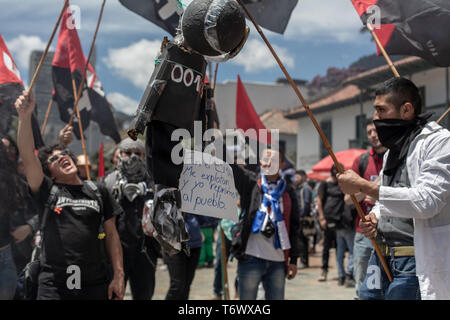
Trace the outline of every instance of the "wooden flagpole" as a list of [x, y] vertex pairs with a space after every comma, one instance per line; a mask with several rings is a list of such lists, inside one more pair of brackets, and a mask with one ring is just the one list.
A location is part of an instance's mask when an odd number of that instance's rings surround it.
[[400, 76], [395, 66], [391, 60], [378, 37], [375, 33], [373, 27], [370, 23], [367, 23], [367, 27], [375, 41], [378, 47], [383, 55], [389, 66], [394, 74], [395, 77], [399, 78]]
[[89, 63], [93, 50], [99, 28], [103, 13], [106, 0], [103, 0], [99, 16], [93, 38], [91, 44], [85, 67], [83, 71], [81, 81], [78, 90], [76, 90], [76, 86], [73, 78], [72, 81], [74, 92], [75, 99], [74, 108], [74, 113], [72, 113], [69, 123], [70, 124], [72, 123], [74, 115], [76, 113], [78, 119], [78, 123], [79, 127], [81, 140], [82, 144], [83, 152], [85, 159], [85, 166], [88, 180], [90, 180], [90, 173], [88, 164], [88, 160], [84, 138], [84, 133], [83, 133], [81, 117], [78, 105], [82, 92], [84, 83], [86, 79], [86, 75]]
[[53, 102], [53, 98], [51, 98], [48, 105], [44, 120], [41, 130], [41, 136], [44, 136], [45, 131], [47, 123], [51, 108], [52, 108]]
[[[343, 169], [340, 165], [325, 135], [311, 111], [307, 103], [291, 77], [284, 66], [280, 59], [267, 39], [259, 26], [256, 22], [253, 17], [244, 4], [241, 0], [237, 0], [246, 13], [249, 18], [252, 22], [260, 35], [268, 47], [281, 69], [294, 90], [297, 96], [301, 102], [312, 122], [318, 132], [320, 137], [324, 144], [339, 172], [340, 173], [344, 173]], [[385, 272], [390, 282], [392, 282], [393, 279], [388, 266], [381, 251], [374, 238], [372, 236], [371, 240], [375, 250], [379, 258]], [[367, 221], [363, 212], [359, 204], [354, 195], [350, 195], [354, 205], [360, 217], [363, 222]]]
[[[78, 104], [82, 91], [84, 82], [86, 79], [86, 75], [89, 63], [93, 50], [97, 35], [102, 17], [105, 4], [106, 0], [103, 0], [99, 16], [93, 38], [91, 44], [85, 67], [82, 73], [82, 76], [80, 84], [75, 97], [75, 107], [73, 108], [77, 109], [78, 108]], [[73, 113], [69, 121], [69, 125], [72, 122], [74, 114]]]
[[212, 88], [214, 92], [216, 88], [216, 83], [217, 79], [218, 69], [219, 63], [216, 63], [215, 69], [214, 72], [214, 76], [213, 86]]
[[[78, 122], [78, 124], [80, 135], [85, 163], [85, 168], [88, 180], [92, 180], [91, 179], [87, 154], [85, 142], [84, 137], [84, 133], [82, 125], [81, 117], [80, 112], [78, 106], [78, 104], [76, 104], [74, 112], [72, 115], [71, 120], [73, 119], [73, 115], [76, 111]], [[77, 91], [75, 81], [72, 77], [72, 83], [74, 96], [77, 97]], [[70, 124], [71, 126], [71, 122], [70, 120]]]
[[60, 23], [63, 14], [68, 4], [68, 0], [65, 0], [64, 5], [61, 11], [50, 38], [48, 42], [44, 52], [42, 55], [38, 65], [35, 71], [29, 86], [28, 91], [29, 92], [31, 92], [35, 84], [36, 80], [44, 61], [55, 34]]
[[439, 124], [450, 112], [450, 106], [444, 113], [436, 122]]
[[[446, 91], [446, 101], [448, 105], [450, 105], [449, 90], [449, 69], [447, 66], [446, 71], [446, 85], [445, 83]], [[450, 111], [450, 107], [449, 107], [440, 118], [436, 121], [438, 124], [448, 115]]]
[[[221, 271], [223, 298], [225, 300], [230, 300], [228, 280], [227, 263], [225, 237], [224, 230], [220, 224], [220, 229], [221, 251]], [[219, 63], [216, 63], [214, 72], [214, 76], [212, 78], [211, 69], [211, 63], [210, 66], [210, 78], [211, 88], [214, 93], [216, 87], [216, 83]], [[213, 108], [215, 108], [214, 97], [212, 99]], [[216, 125], [214, 123], [214, 128]]]
[[229, 289], [228, 280], [227, 265], [225, 237], [224, 231], [221, 225], [220, 227], [221, 247], [221, 260], [222, 280], [222, 291], [223, 289], [224, 300], [230, 300]]

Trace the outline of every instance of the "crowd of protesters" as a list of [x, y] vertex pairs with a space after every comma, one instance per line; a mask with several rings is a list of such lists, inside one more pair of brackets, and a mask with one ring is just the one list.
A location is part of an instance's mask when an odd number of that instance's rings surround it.
[[[231, 165], [239, 198], [238, 223], [183, 212], [184, 222], [189, 239], [186, 249], [176, 254], [166, 254], [156, 239], [142, 229], [142, 214], [155, 195], [151, 172], [147, 170], [145, 144], [126, 138], [112, 151], [110, 172], [95, 183], [89, 180], [86, 171], [95, 169], [95, 165], [82, 155], [75, 157], [69, 147], [73, 139], [72, 128], [68, 125], [60, 131], [58, 144], [41, 148], [36, 154], [31, 125], [31, 117], [35, 104], [32, 96], [25, 93], [15, 103], [18, 116], [17, 139], [3, 134], [0, 145], [0, 181], [2, 193], [0, 197], [0, 300], [19, 299], [57, 300], [76, 299], [123, 299], [128, 284], [133, 300], [149, 300], [153, 297], [158, 259], [162, 259], [170, 277], [166, 300], [188, 300], [197, 268], [211, 268], [213, 299], [224, 299], [222, 266], [232, 259], [237, 259], [237, 274], [234, 280], [237, 298], [244, 300], [257, 300], [262, 290], [264, 299], [284, 300], [286, 281], [296, 278], [298, 269], [310, 268], [310, 254], [315, 253], [318, 243], [322, 248], [321, 283], [328, 280], [330, 250], [335, 247], [338, 285], [355, 289], [355, 299], [395, 300], [450, 299], [450, 214], [448, 203], [450, 192], [450, 133], [434, 122], [427, 123], [428, 115], [421, 113], [422, 104], [417, 87], [405, 78], [388, 80], [376, 93], [374, 117], [365, 123], [370, 150], [356, 158], [351, 169], [341, 173], [333, 164], [328, 178], [323, 181], [309, 180], [304, 170], [295, 171], [283, 152], [268, 147], [262, 150], [258, 166]], [[350, 195], [354, 195], [366, 217], [361, 219]], [[388, 266], [385, 270], [373, 244], [378, 245]], [[35, 278], [30, 277], [32, 261], [39, 263]], [[275, 172], [268, 170], [274, 165], [280, 169]]]

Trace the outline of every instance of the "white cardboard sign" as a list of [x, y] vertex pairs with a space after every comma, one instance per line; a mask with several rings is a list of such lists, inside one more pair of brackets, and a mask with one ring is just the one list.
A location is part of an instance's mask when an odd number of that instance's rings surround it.
[[214, 217], [222, 219], [227, 219], [238, 222], [237, 209], [237, 204], [238, 194], [235, 188], [233, 173], [231, 168], [228, 164], [217, 158], [205, 153], [184, 149], [184, 165], [179, 181], [179, 187], [182, 199], [182, 211], [195, 214]]

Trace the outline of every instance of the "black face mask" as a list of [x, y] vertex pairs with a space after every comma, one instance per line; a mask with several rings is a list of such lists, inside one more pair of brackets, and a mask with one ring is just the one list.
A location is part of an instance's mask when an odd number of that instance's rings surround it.
[[432, 114], [427, 112], [426, 114], [422, 114], [411, 120], [393, 119], [373, 120], [377, 131], [378, 137], [382, 145], [390, 150], [389, 155], [383, 173], [389, 176], [394, 176], [397, 169], [405, 159], [410, 145], [416, 136], [420, 133]]
[[388, 119], [381, 120], [373, 120], [377, 131], [378, 137], [382, 145], [387, 148], [391, 150], [397, 150], [401, 149], [403, 145], [406, 138], [410, 136], [411, 132], [417, 128], [417, 124], [416, 120]]

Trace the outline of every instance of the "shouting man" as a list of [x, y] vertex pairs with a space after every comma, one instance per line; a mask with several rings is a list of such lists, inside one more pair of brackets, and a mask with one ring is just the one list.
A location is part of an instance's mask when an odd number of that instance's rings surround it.
[[[74, 299], [97, 300], [116, 299], [123, 299], [124, 287], [122, 260], [122, 250], [115, 224], [115, 216], [121, 213], [122, 211], [105, 187], [98, 186], [90, 181], [84, 182], [80, 179], [73, 154], [66, 147], [56, 146], [45, 147], [39, 151], [38, 158], [34, 152], [35, 148], [31, 125], [31, 117], [35, 104], [33, 97], [24, 90], [24, 94], [17, 99], [15, 105], [19, 117], [18, 130], [18, 147], [25, 169], [28, 184], [41, 210], [40, 217], [42, 244], [37, 300], [61, 300]], [[114, 272], [112, 281], [109, 277], [105, 251], [106, 246]]]

